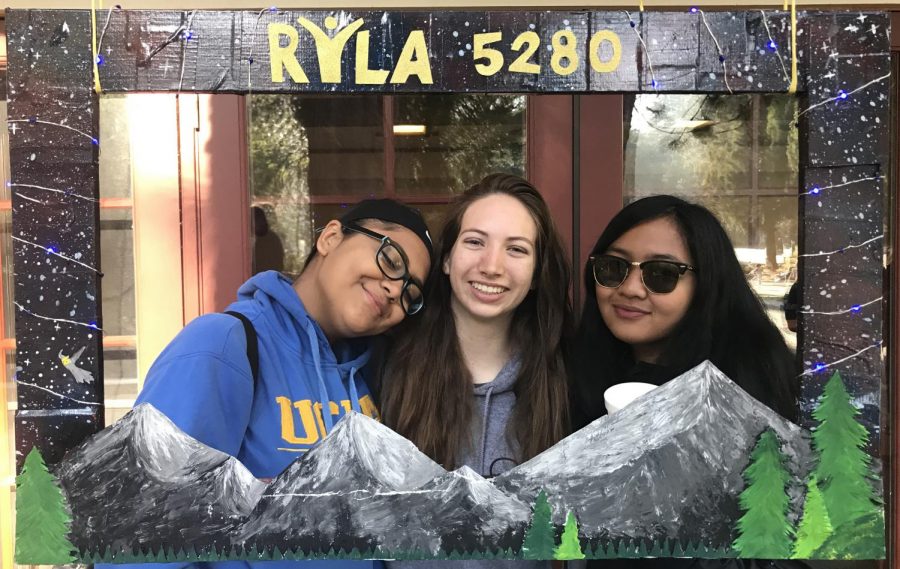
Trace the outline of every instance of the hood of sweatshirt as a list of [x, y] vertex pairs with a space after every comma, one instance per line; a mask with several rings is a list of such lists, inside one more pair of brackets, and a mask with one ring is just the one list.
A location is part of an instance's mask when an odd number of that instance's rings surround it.
[[[289, 352], [314, 373], [318, 401], [325, 402], [331, 400], [328, 382], [329, 370], [336, 370], [350, 397], [351, 405], [354, 411], [361, 412], [355, 375], [370, 359], [369, 340], [364, 338], [342, 341], [332, 346], [319, 325], [308, 313], [288, 278], [275, 271], [266, 271], [256, 275], [242, 285], [238, 291], [238, 301], [229, 308], [244, 313], [253, 321], [259, 335], [269, 335], [268, 341], [279, 343], [279, 352]], [[323, 413], [323, 418], [329, 432], [334, 424], [330, 413]], [[264, 318], [264, 327], [257, 325], [257, 318]]]

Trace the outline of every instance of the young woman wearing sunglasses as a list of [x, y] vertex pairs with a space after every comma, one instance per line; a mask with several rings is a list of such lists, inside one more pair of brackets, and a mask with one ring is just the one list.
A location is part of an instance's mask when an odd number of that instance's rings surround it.
[[[714, 215], [704, 208], [671, 196], [662, 195], [641, 199], [625, 207], [612, 220], [596, 242], [584, 272], [586, 297], [574, 349], [572, 404], [573, 425], [576, 431], [606, 413], [603, 394], [611, 385], [633, 381], [660, 385], [708, 359], [746, 391], [788, 419], [795, 420], [799, 385], [793, 355], [748, 284], [725, 231]], [[657, 559], [620, 559], [588, 562], [588, 569], [686, 569], [750, 567], [750, 560]], [[769, 567], [804, 567], [792, 562], [776, 562]]]
[[[530, 183], [514, 175], [496, 174], [487, 177], [458, 197], [451, 207], [437, 245], [437, 253], [422, 314], [397, 341], [387, 366], [382, 394], [382, 414], [386, 424], [415, 443], [425, 453], [450, 470], [466, 465], [485, 477], [496, 476], [554, 444], [568, 433], [567, 382], [563, 345], [570, 335], [571, 311], [569, 304], [570, 270], [567, 257], [544, 200]], [[512, 563], [507, 561], [469, 561], [465, 567], [496, 566]], [[434, 562], [455, 567], [458, 562]], [[549, 563], [528, 562], [547, 568]]]
[[743, 389], [788, 419], [796, 419], [796, 399], [799, 388], [795, 359], [746, 280], [731, 243], [718, 220], [708, 210], [675, 197], [662, 195], [637, 200], [618, 213], [599, 237], [584, 272], [586, 292], [582, 318], [576, 340], [573, 375], [573, 423], [577, 430], [605, 413], [603, 394], [611, 385], [631, 381], [662, 384], [706, 360], [710, 360]]

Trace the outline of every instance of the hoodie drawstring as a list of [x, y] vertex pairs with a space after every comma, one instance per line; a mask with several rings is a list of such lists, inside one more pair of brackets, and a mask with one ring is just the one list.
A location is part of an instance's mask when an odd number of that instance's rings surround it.
[[355, 380], [355, 376], [358, 369], [357, 367], [353, 366], [350, 371], [349, 378], [349, 393], [353, 412], [362, 413], [361, 407], [358, 394]]
[[482, 423], [482, 432], [480, 448], [481, 458], [481, 470], [479, 474], [485, 475], [486, 470], [485, 468], [486, 446], [487, 436], [488, 420], [491, 397], [493, 390], [493, 385], [487, 389], [485, 396], [485, 401], [483, 406]]
[[313, 347], [312, 354], [319, 383], [319, 397], [322, 407], [322, 414], [326, 428], [326, 433], [330, 433], [333, 426], [333, 422], [330, 407], [330, 403], [322, 369], [321, 359], [318, 348], [318, 341], [315, 326], [310, 320], [307, 320], [305, 328], [310, 341], [310, 345]]

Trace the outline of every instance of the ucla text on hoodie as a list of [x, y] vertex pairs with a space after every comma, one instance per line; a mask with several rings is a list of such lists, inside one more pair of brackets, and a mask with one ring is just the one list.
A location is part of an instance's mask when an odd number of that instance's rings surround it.
[[152, 366], [137, 403], [149, 402], [169, 417], [185, 432], [204, 443], [236, 457], [259, 479], [274, 478], [302, 454], [319, 443], [347, 411], [353, 410], [377, 419], [379, 415], [361, 372], [369, 358], [368, 341], [364, 339], [332, 346], [318, 325], [309, 315], [288, 280], [276, 272], [267, 272], [254, 276], [238, 290], [239, 300], [227, 308], [247, 316], [257, 334], [259, 357], [259, 372], [255, 383], [247, 356], [246, 334], [240, 320], [225, 314], [209, 314], [191, 321], [167, 347]]
[[[327, 432], [323, 417], [323, 404], [309, 399], [297, 401], [291, 401], [288, 397], [280, 396], [275, 399], [280, 408], [281, 418], [281, 437], [284, 442], [293, 445], [301, 445], [296, 448], [279, 448], [279, 450], [299, 452], [305, 452], [312, 445], [323, 439]], [[379, 421], [380, 417], [372, 399], [368, 394], [359, 399], [359, 404], [363, 413]], [[351, 400], [341, 400], [339, 405], [335, 402], [329, 402], [330, 415], [335, 416], [341, 416], [352, 409]]]

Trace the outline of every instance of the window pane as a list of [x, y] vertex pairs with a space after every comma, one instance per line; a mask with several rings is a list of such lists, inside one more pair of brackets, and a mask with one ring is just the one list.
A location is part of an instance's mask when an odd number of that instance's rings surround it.
[[107, 426], [119, 418], [121, 414], [110, 421], [110, 412], [119, 409], [124, 409], [123, 413], [132, 407], [138, 393], [137, 364], [136, 350], [132, 347], [111, 347], [103, 349], [104, 365], [104, 398], [106, 406]]
[[100, 198], [132, 198], [131, 173], [130, 132], [125, 96], [104, 95], [99, 100], [99, 121], [100, 127], [99, 146], [102, 150], [99, 163]]
[[[102, 96], [100, 100], [100, 146], [103, 150], [99, 162], [99, 190], [101, 199], [100, 224], [101, 269], [104, 274], [102, 285], [102, 310], [105, 341], [116, 343], [115, 347], [108, 346], [103, 349], [105, 420], [107, 425], [111, 424], [132, 406], [137, 394], [137, 380], [135, 343], [136, 325], [134, 251], [133, 243], [132, 174], [130, 127], [125, 96]], [[118, 336], [132, 337], [124, 339], [112, 339]]]
[[135, 335], [135, 304], [134, 273], [133, 233], [132, 212], [130, 208], [103, 208], [101, 212], [100, 229], [101, 269], [104, 274], [102, 285], [102, 306], [104, 334], [110, 336]]
[[782, 331], [789, 345], [794, 346], [797, 338], [788, 328], [783, 313], [784, 298], [796, 278], [798, 219], [798, 156], [797, 133], [792, 120], [797, 110], [797, 98], [783, 95], [731, 96], [705, 95], [637, 95], [632, 109], [626, 109], [625, 202], [656, 194], [673, 194], [708, 207], [721, 221], [734, 245], [736, 254], [752, 287], [764, 303], [770, 316]]
[[632, 109], [626, 109], [626, 126], [630, 120], [630, 129], [626, 129], [625, 190], [627, 195], [639, 196], [663, 193], [677, 194], [720, 193], [725, 191], [746, 190], [752, 186], [751, 118], [752, 114], [752, 96], [688, 95], [637, 95]]
[[[248, 99], [250, 122], [251, 203], [253, 207], [253, 272], [275, 269], [295, 278], [299, 274], [314, 240], [314, 230], [335, 216], [344, 206], [369, 197], [396, 197], [420, 208], [435, 231], [444, 202], [493, 170], [525, 174], [525, 97], [501, 95], [437, 95], [393, 96], [371, 95], [254, 95]], [[401, 126], [423, 125], [424, 134], [404, 135]], [[392, 170], [395, 178], [387, 177]]]
[[795, 115], [797, 111], [797, 100], [792, 97], [777, 95], [763, 95], [758, 97], [759, 105], [757, 124], [757, 131], [759, 135], [757, 166], [760, 188], [783, 190], [789, 193], [795, 193], [799, 168], [798, 129], [790, 127], [795, 121]]
[[[439, 203], [437, 204], [410, 204], [422, 213], [432, 237], [436, 239], [441, 227], [444, 212], [449, 205], [445, 203]], [[328, 222], [329, 220], [339, 218], [348, 205], [317, 205], [313, 206], [313, 216], [317, 227], [321, 226]]]
[[407, 95], [395, 97], [394, 133], [396, 190], [399, 195], [441, 195], [458, 193], [491, 172], [504, 172], [525, 175], [525, 96], [484, 94], [470, 95]]

